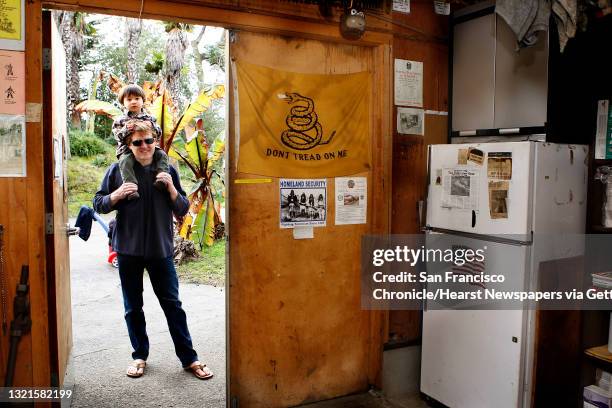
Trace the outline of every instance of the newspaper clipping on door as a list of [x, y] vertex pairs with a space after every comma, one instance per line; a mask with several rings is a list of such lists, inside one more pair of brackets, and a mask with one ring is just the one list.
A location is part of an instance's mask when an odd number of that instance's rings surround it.
[[509, 182], [507, 181], [489, 181], [488, 187], [489, 193], [489, 203], [490, 215], [492, 219], [501, 219], [508, 218], [507, 199], [508, 198]]
[[487, 174], [488, 178], [506, 180], [510, 180], [512, 177], [512, 152], [488, 152], [487, 169]]
[[442, 207], [464, 209], [476, 209], [478, 204], [478, 188], [480, 173], [478, 170], [462, 168], [445, 168], [443, 171], [443, 182]]

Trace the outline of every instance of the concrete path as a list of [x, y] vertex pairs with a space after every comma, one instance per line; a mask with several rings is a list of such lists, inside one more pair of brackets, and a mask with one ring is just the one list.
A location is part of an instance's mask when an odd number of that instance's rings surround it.
[[77, 237], [70, 237], [70, 248], [73, 334], [73, 349], [66, 382], [74, 384], [74, 396], [71, 407], [108, 407], [131, 406], [156, 407], [225, 407], [226, 396], [225, 337], [225, 289], [210, 286], [181, 283], [180, 294], [187, 317], [192, 338], [200, 359], [214, 371], [215, 378], [203, 382], [182, 369], [173, 347], [164, 316], [145, 273], [144, 306], [150, 343], [150, 354], [145, 375], [138, 379], [128, 378], [124, 373], [131, 358], [131, 348], [124, 319], [120, 283], [117, 270], [107, 263], [107, 242], [105, 234], [98, 224], [93, 224], [91, 238], [86, 243]]

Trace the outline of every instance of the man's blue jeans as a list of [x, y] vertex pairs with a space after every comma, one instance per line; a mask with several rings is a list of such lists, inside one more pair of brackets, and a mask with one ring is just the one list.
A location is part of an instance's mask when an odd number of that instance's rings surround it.
[[159, 301], [167, 320], [169, 331], [175, 347], [175, 351], [183, 367], [187, 367], [199, 358], [193, 348], [184, 310], [179, 299], [178, 280], [172, 257], [157, 259], [146, 259], [142, 257], [118, 254], [119, 272], [123, 296], [126, 322], [131, 343], [134, 350], [132, 354], [133, 359], [140, 359], [147, 360], [149, 352], [149, 342], [146, 330], [145, 316], [143, 310], [143, 277], [144, 269], [147, 269], [153, 289]]

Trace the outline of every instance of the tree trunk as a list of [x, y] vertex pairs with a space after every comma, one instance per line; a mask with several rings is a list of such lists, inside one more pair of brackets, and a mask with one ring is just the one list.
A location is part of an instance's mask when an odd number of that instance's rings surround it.
[[75, 25], [75, 12], [65, 11], [55, 14], [62, 19], [59, 23], [60, 33], [67, 59], [66, 74], [67, 90], [66, 88], [67, 98], [67, 120], [71, 123], [73, 127], [80, 127], [80, 114], [74, 111], [74, 107], [79, 103], [79, 76], [78, 59], [82, 50], [81, 48], [82, 44], [77, 44], [79, 34]]
[[196, 39], [191, 42], [191, 44], [196, 71], [197, 76], [199, 84], [198, 90], [201, 91], [204, 87], [204, 81], [205, 79], [203, 70], [202, 65], [204, 59], [202, 55], [199, 50], [199, 44], [206, 30], [206, 26], [202, 26], [201, 30], [198, 35]]
[[132, 18], [126, 18], [125, 23], [126, 44], [127, 50], [127, 82], [136, 84], [138, 81], [137, 53], [142, 26], [142, 22], [140, 19]]
[[78, 57], [72, 57], [70, 60], [70, 74], [69, 79], [67, 78], [68, 87], [67, 92], [69, 96], [70, 104], [70, 115], [72, 126], [75, 128], [80, 128], [81, 122], [80, 114], [73, 109], [80, 101], [79, 90], [80, 92], [80, 83], [78, 61]]
[[169, 92], [172, 99], [173, 108], [178, 111], [179, 103], [179, 81], [181, 73], [181, 70], [184, 64], [184, 55], [188, 44], [183, 31], [179, 28], [173, 28], [168, 34], [165, 50], [166, 54], [166, 70], [165, 74], [166, 88]]

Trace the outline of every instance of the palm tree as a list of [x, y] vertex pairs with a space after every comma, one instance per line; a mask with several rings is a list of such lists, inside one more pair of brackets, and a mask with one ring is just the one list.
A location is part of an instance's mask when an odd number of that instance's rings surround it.
[[188, 24], [177, 23], [173, 22], [167, 22], [165, 30], [168, 34], [165, 48], [166, 58], [165, 80], [166, 86], [175, 105], [175, 110], [178, 110], [179, 92], [179, 81], [182, 69], [184, 65], [184, 57], [188, 42], [186, 38], [185, 31], [190, 31], [193, 27]]
[[138, 83], [138, 78], [137, 54], [142, 25], [142, 20], [134, 18], [125, 18], [125, 32], [127, 52], [127, 83]]
[[93, 35], [95, 31], [94, 25], [85, 21], [85, 13], [80, 12], [58, 11], [54, 13], [59, 25], [59, 30], [67, 59], [67, 70], [66, 74], [67, 88], [67, 110], [70, 121], [74, 127], [80, 126], [80, 114], [73, 109], [80, 100], [79, 68], [78, 63], [81, 56], [85, 48], [85, 37]]

